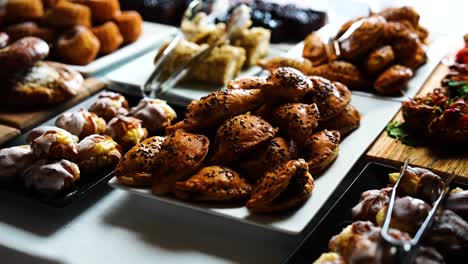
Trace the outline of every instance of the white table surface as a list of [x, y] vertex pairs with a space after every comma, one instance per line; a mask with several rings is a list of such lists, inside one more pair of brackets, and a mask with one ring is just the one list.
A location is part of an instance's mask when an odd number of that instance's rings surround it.
[[[295, 247], [301, 236], [290, 236], [275, 232], [249, 226], [229, 220], [169, 205], [157, 204], [150, 200], [104, 187], [84, 199], [63, 209], [53, 209], [11, 194], [0, 192], [0, 263], [36, 264], [75, 263], [97, 264], [110, 263], [247, 263], [278, 263]], [[413, 0], [415, 1], [373, 1], [385, 6], [392, 3], [406, 3], [417, 7], [421, 14], [421, 22], [435, 32], [461, 35], [465, 33], [461, 21], [468, 9], [468, 2], [459, 0], [429, 1]], [[327, 9], [332, 19], [343, 20], [365, 13], [366, 8], [362, 1], [317, 1], [317, 5]]]

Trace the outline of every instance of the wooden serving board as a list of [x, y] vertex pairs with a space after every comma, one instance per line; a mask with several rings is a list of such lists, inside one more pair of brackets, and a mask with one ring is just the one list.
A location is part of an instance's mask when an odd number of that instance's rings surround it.
[[0, 124], [0, 145], [17, 136], [20, 135], [20, 130], [19, 130], [15, 128], [3, 125]]
[[[404, 163], [410, 157], [410, 164], [416, 166], [428, 168], [442, 175], [448, 175], [454, 172], [457, 176], [456, 181], [468, 183], [468, 150], [463, 153], [447, 155], [440, 154], [428, 147], [424, 146], [413, 147], [405, 145], [388, 136], [384, 130], [370, 148], [366, 155], [369, 159], [380, 162], [398, 166]], [[418, 94], [425, 94], [432, 91], [435, 88], [440, 87], [440, 83], [449, 70], [447, 65], [439, 64], [420, 90]], [[401, 109], [396, 115], [392, 121], [403, 121]]]
[[99, 80], [93, 78], [89, 78], [84, 81], [83, 87], [77, 95], [71, 99], [65, 102], [47, 109], [43, 109], [34, 111], [16, 112], [4, 112], [0, 111], [0, 123], [17, 128], [23, 131], [28, 129], [43, 122], [73, 106], [80, 102], [86, 98], [105, 88], [107, 84]]

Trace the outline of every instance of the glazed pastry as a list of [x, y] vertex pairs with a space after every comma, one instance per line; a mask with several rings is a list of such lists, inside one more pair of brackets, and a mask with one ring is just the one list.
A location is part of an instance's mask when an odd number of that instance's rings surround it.
[[358, 128], [359, 128], [360, 124], [361, 117], [359, 113], [355, 107], [351, 105], [347, 105], [345, 109], [341, 113], [327, 121], [321, 121], [318, 126], [322, 129], [334, 130], [338, 131], [343, 138], [345, 137]]
[[143, 21], [141, 16], [138, 12], [134, 11], [124, 11], [114, 17], [114, 19], [123, 37], [125, 44], [133, 43], [138, 39], [142, 32], [142, 25]]
[[344, 110], [351, 100], [351, 94], [347, 87], [340, 83], [336, 82], [332, 82], [322, 77], [316, 76], [309, 76], [309, 78], [313, 84], [313, 91], [306, 96], [306, 101], [310, 103], [315, 103], [319, 109], [320, 115], [320, 121], [324, 121], [332, 119], [344, 111]]
[[157, 136], [146, 139], [131, 149], [130, 149], [120, 161], [116, 168], [115, 175], [119, 182], [122, 184], [135, 187], [150, 187], [152, 183], [152, 170], [155, 168], [156, 158], [160, 150], [165, 138]]
[[227, 89], [249, 89], [247, 90], [254, 89], [261, 89], [266, 83], [266, 78], [264, 77], [251, 76], [247, 77], [241, 77], [230, 81], [227, 86]]
[[78, 136], [79, 138], [83, 138], [93, 134], [102, 134], [106, 129], [106, 122], [95, 114], [91, 113], [84, 109], [82, 109], [76, 112], [72, 112], [64, 113], [57, 118], [55, 125], [66, 130], [72, 134]]
[[96, 135], [97, 134], [88, 136], [81, 140], [77, 147], [79, 155], [78, 159], [78, 163], [80, 170], [84, 173], [88, 174], [93, 173], [115, 167], [118, 163], [122, 157], [122, 149], [110, 136]]
[[10, 40], [10, 38], [8, 34], [3, 32], [0, 32], [0, 49], [2, 49], [7, 46]]
[[239, 174], [230, 168], [217, 166], [203, 167], [202, 169], [185, 181], [180, 181], [176, 183], [174, 191], [176, 197], [187, 200], [194, 201], [227, 202], [239, 201], [248, 199], [253, 188], [245, 180], [241, 178]]
[[297, 157], [297, 147], [293, 140], [288, 141], [281, 137], [275, 137], [265, 146], [253, 152], [241, 161], [239, 163], [239, 167], [241, 168], [242, 176], [246, 176], [250, 181], [255, 182], [263, 177], [266, 172], [270, 170], [274, 169], [284, 164], [284, 163]]
[[302, 159], [297, 160], [292, 160], [272, 171], [266, 173], [264, 177], [260, 181], [254, 188], [251, 196], [246, 205], [250, 211], [260, 213], [267, 213], [284, 211], [292, 209], [297, 207], [304, 203], [310, 196], [314, 187], [314, 181], [308, 170], [307, 163]]
[[71, 64], [80, 65], [85, 65], [93, 61], [96, 57], [100, 49], [100, 43], [98, 38], [93, 34], [91, 30], [83, 26], [76, 26], [65, 33], [58, 38], [57, 43], [57, 47], [58, 53], [62, 58], [66, 62]]
[[312, 69], [314, 65], [311, 61], [305, 58], [298, 58], [278, 57], [274, 57], [272, 58], [264, 59], [258, 61], [257, 65], [264, 69], [269, 71], [271, 72], [278, 68], [283, 67], [289, 67], [298, 70], [304, 74], [308, 76], [310, 69]]
[[98, 23], [101, 23], [112, 20], [115, 17], [120, 13], [120, 4], [118, 0], [72, 0], [74, 2], [88, 6], [91, 10], [93, 22], [94, 21]]
[[367, 58], [364, 63], [364, 67], [368, 73], [372, 74], [376, 74], [383, 71], [386, 68], [392, 63], [395, 57], [395, 55], [391, 46], [387, 45], [379, 48], [372, 52], [367, 56]]
[[[25, 71], [18, 73], [10, 79], [10, 89], [4, 93], [6, 100], [4, 104], [16, 108], [30, 108], [40, 106], [45, 106], [62, 102], [71, 98], [76, 95], [81, 88], [84, 81], [83, 77], [77, 72], [66, 65], [58, 63], [45, 61], [42, 61], [37, 63], [32, 67]], [[16, 99], [21, 97], [21, 100]]]
[[328, 62], [328, 57], [327, 50], [325, 44], [321, 39], [317, 33], [313, 32], [307, 36], [304, 41], [304, 45], [302, 55], [304, 58], [309, 59], [312, 63], [313, 66], [320, 65]]
[[193, 101], [188, 105], [184, 120], [166, 129], [166, 133], [168, 134], [180, 128], [181, 128], [187, 131], [199, 131], [219, 126], [228, 118], [247, 112], [256, 108], [263, 102], [263, 98], [261, 90], [257, 89], [248, 90], [240, 89], [232, 89], [230, 90], [222, 90], [213, 92], [210, 94], [197, 100]]
[[314, 260], [313, 264], [346, 264], [346, 263], [342, 257], [338, 254], [336, 253], [330, 252], [328, 253], [322, 253], [320, 257], [315, 261]]
[[378, 213], [382, 208], [386, 208], [389, 202], [391, 193], [393, 189], [392, 187], [388, 187], [380, 190], [369, 190], [362, 193], [358, 204], [352, 208], [352, 212], [353, 220], [370, 221], [375, 224], [377, 224], [377, 220], [376, 217]]
[[309, 171], [314, 175], [320, 173], [334, 161], [338, 155], [339, 152], [340, 134], [338, 131], [333, 131], [323, 130], [323, 131], [313, 134], [306, 142], [304, 146], [304, 155], [306, 159], [309, 166]]
[[[49, 131], [53, 131], [64, 134], [70, 133], [69, 132], [63, 129], [59, 128], [55, 126], [39, 126], [30, 131], [27, 136], [26, 141], [29, 145], [30, 144], [37, 138]], [[79, 142], [79, 138], [77, 136], [71, 135], [74, 142], [77, 143]]]
[[12, 44], [1, 49], [0, 50], [0, 61], [2, 62], [0, 65], [0, 74], [4, 75], [13, 74], [33, 66], [39, 61], [46, 58], [49, 53], [49, 47], [47, 43], [40, 39], [33, 37], [27, 37], [16, 41]]
[[229, 119], [220, 126], [217, 131], [214, 144], [214, 153], [210, 161], [217, 164], [227, 164], [240, 159], [241, 155], [258, 147], [272, 139], [275, 135], [276, 131], [271, 125], [261, 118], [250, 114], [243, 114]]
[[90, 106], [89, 111], [94, 113], [108, 122], [110, 120], [118, 115], [127, 115], [129, 107], [126, 98], [122, 95], [117, 93], [111, 92], [104, 92], [99, 95], [98, 99], [95, 103]]
[[92, 31], [98, 39], [100, 43], [99, 54], [103, 55], [111, 53], [118, 49], [123, 42], [123, 38], [118, 28], [114, 22], [109, 21], [99, 26], [92, 28]]
[[65, 1], [60, 1], [59, 3], [49, 10], [46, 14], [44, 18], [44, 22], [48, 25], [54, 28], [67, 28], [76, 26], [80, 25], [86, 27], [91, 27], [91, 13], [90, 9], [86, 6]]
[[303, 74], [299, 71], [293, 68], [284, 67], [273, 70], [267, 80], [267, 84], [261, 89], [267, 99], [271, 101], [274, 100], [299, 101], [308, 93], [312, 91], [313, 85], [311, 81]]
[[208, 138], [202, 135], [188, 133], [182, 130], [177, 130], [166, 138], [162, 146], [160, 151], [157, 155], [155, 165], [153, 169], [153, 176], [152, 193], [158, 195], [164, 195], [173, 191], [176, 182], [185, 180], [196, 172], [201, 166], [208, 152], [209, 146], [209, 142]]
[[348, 62], [342, 61], [334, 61], [327, 64], [322, 65], [312, 68], [307, 74], [312, 75], [323, 77], [331, 81], [338, 82], [343, 84], [352, 89], [361, 89], [366, 88], [366, 81], [358, 68], [354, 65]]
[[111, 137], [118, 143], [122, 146], [125, 151], [136, 145], [147, 138], [148, 133], [147, 129], [142, 127], [142, 121], [138, 119], [131, 117], [119, 115], [109, 121], [107, 128], [103, 134], [107, 135]]
[[276, 124], [280, 127], [281, 131], [294, 140], [298, 143], [301, 147], [307, 139], [312, 135], [313, 131], [318, 125], [318, 120], [320, 115], [316, 104], [289, 103], [280, 106], [273, 110], [273, 114]]
[[413, 71], [409, 68], [404, 66], [398, 65], [394, 65], [389, 68], [380, 75], [376, 80], [374, 84], [374, 87], [379, 93], [389, 95], [397, 95], [402, 93], [406, 88], [409, 81], [413, 75]]
[[39, 38], [45, 41], [50, 44], [53, 44], [55, 41], [55, 34], [53, 30], [46, 28], [39, 27], [36, 23], [32, 22], [25, 22], [16, 24], [6, 27], [5, 30], [10, 37], [13, 42], [24, 37], [28, 37], [30, 36]]
[[436, 247], [446, 254], [457, 254], [461, 256], [465, 254], [466, 250], [468, 250], [468, 223], [459, 216], [453, 212], [449, 210], [442, 210], [437, 217], [437, 218], [431, 229], [431, 235], [428, 239], [428, 243]]
[[73, 135], [67, 132], [60, 131], [54, 130], [49, 130], [42, 135], [38, 137], [31, 142], [31, 146], [34, 153], [37, 158], [46, 159], [66, 159], [74, 161], [78, 158], [77, 144]]
[[174, 110], [163, 100], [155, 99], [143, 98], [138, 104], [138, 105], [130, 109], [129, 116], [142, 120], [144, 126], [150, 133], [154, 133], [163, 130], [168, 126], [171, 125], [172, 121], [176, 119], [177, 116]]
[[35, 157], [30, 146], [28, 145], [21, 146], [6, 148], [0, 150], [0, 184], [6, 183], [10, 183], [16, 180], [16, 177], [21, 175], [25, 168], [33, 163], [35, 159]]
[[6, 20], [11, 23], [17, 22], [21, 22], [31, 20], [37, 20], [41, 18], [44, 14], [44, 9], [41, 0], [8, 0], [6, 6]]
[[46, 160], [40, 160], [35, 163], [24, 171], [22, 178], [26, 188], [35, 190], [44, 194], [54, 194], [60, 191], [68, 190], [75, 185], [80, 178], [80, 172], [79, 168], [75, 163], [62, 159], [63, 160], [50, 162]]

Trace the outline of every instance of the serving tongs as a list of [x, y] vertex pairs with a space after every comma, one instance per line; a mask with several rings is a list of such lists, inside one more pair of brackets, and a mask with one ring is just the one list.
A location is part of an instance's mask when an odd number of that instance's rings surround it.
[[404, 241], [392, 237], [389, 232], [391, 219], [392, 217], [397, 190], [406, 172], [409, 161], [408, 158], [403, 166], [398, 179], [395, 184], [392, 191], [384, 223], [380, 232], [381, 242], [380, 247], [389, 246], [391, 255], [391, 259], [395, 262], [391, 262], [386, 259], [385, 263], [393, 263], [412, 264], [422, 239], [426, 233], [431, 227], [437, 213], [438, 213], [443, 201], [449, 191], [449, 186], [455, 177], [455, 173], [453, 173], [444, 181], [444, 188], [438, 198], [433, 204], [431, 209], [426, 218], [412, 239]]

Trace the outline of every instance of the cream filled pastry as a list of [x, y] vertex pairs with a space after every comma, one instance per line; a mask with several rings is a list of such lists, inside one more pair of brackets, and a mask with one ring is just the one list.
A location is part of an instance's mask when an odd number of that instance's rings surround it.
[[66, 131], [59, 131], [49, 130], [42, 135], [38, 137], [32, 141], [31, 146], [35, 155], [37, 158], [52, 159], [64, 159], [75, 160], [78, 156], [77, 145], [73, 135]]
[[72, 134], [78, 136], [79, 138], [83, 138], [93, 134], [102, 134], [106, 128], [106, 124], [105, 120], [99, 117], [94, 113], [89, 112], [85, 109], [81, 109], [80, 111], [64, 113], [59, 116], [55, 123], [57, 127], [63, 128]]
[[126, 115], [128, 112], [128, 103], [124, 96], [120, 94], [112, 92], [105, 92], [100, 94], [97, 101], [89, 108], [89, 111], [94, 113], [100, 117], [101, 117], [107, 121], [111, 120], [113, 118], [118, 115]]
[[[37, 127], [30, 131], [28, 135], [27, 134], [26, 142], [29, 144], [31, 144], [35, 139], [49, 131], [55, 131], [64, 133], [68, 133], [67, 131], [61, 128], [54, 126], [39, 126], [41, 127]], [[73, 141], [77, 143], [78, 143], [79, 139], [78, 137], [72, 135]]]
[[131, 116], [139, 119], [143, 121], [143, 126], [151, 133], [153, 133], [162, 130], [166, 127], [171, 125], [172, 121], [176, 119], [177, 116], [175, 112], [165, 101], [157, 99], [153, 99], [145, 98], [140, 101], [138, 105], [130, 109], [129, 116]]
[[94, 172], [114, 166], [118, 163], [122, 156], [122, 149], [111, 137], [107, 136], [94, 134], [87, 137], [82, 140], [78, 145], [78, 151], [79, 155], [78, 164], [83, 173], [90, 173]]
[[32, 151], [31, 147], [28, 145], [24, 145], [22, 146], [18, 146], [6, 148], [0, 150], [0, 183], [9, 182], [14, 181], [15, 177], [21, 174], [25, 168], [33, 163], [35, 158]]
[[148, 133], [146, 129], [142, 127], [142, 121], [138, 119], [131, 117], [120, 115], [112, 119], [108, 124], [104, 134], [110, 136], [126, 150], [127, 150], [136, 145], [147, 138]]

